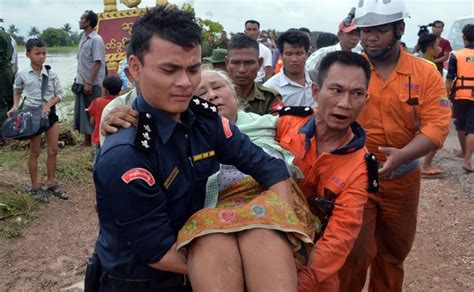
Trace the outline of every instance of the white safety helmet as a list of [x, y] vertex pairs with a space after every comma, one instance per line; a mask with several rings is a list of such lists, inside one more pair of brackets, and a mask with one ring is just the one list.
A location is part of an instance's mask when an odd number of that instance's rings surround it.
[[401, 20], [409, 16], [405, 8], [403, 0], [359, 0], [359, 3], [356, 9], [355, 17], [355, 21], [356, 25], [360, 28], [377, 26], [395, 22]]

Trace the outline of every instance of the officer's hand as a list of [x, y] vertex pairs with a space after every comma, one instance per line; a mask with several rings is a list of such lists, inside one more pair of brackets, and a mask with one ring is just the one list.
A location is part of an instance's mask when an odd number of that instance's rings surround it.
[[383, 165], [378, 171], [379, 175], [382, 176], [390, 174], [390, 172], [394, 170], [400, 166], [404, 161], [404, 158], [402, 150], [400, 149], [395, 148], [391, 147], [379, 147], [380, 151], [385, 154], [386, 158], [387, 158]]
[[115, 108], [108, 113], [103, 119], [101, 123], [101, 128], [104, 132], [109, 133], [114, 133], [118, 131], [118, 128], [128, 128], [132, 126], [137, 124], [138, 118], [139, 113], [130, 106], [126, 105], [115, 107]]
[[317, 291], [319, 286], [313, 275], [311, 271], [311, 268], [304, 266], [298, 273], [298, 287], [297, 291], [300, 292], [306, 292]]

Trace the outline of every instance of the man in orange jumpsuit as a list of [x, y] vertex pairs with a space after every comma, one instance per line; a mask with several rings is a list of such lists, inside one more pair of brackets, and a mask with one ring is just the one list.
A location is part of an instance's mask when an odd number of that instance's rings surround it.
[[369, 291], [401, 291], [403, 280], [403, 262], [411, 249], [416, 231], [416, 222], [420, 188], [420, 173], [418, 159], [434, 149], [441, 148], [449, 130], [450, 111], [443, 82], [439, 73], [431, 65], [400, 48], [400, 39], [404, 32], [405, 25], [403, 19], [406, 15], [403, 1], [383, 1], [368, 0], [360, 1], [356, 11], [355, 23], [361, 30], [361, 44], [370, 63], [372, 70], [366, 107], [359, 117], [359, 121], [367, 132], [366, 147], [382, 162], [379, 170], [380, 182], [379, 192], [370, 196], [364, 211], [364, 222], [354, 247], [339, 275], [341, 291], [361, 291], [364, 286], [368, 268], [371, 267], [369, 286]]
[[[361, 227], [364, 206], [368, 198], [368, 185], [370, 180], [375, 188], [377, 183], [368, 178], [368, 169], [366, 161], [365, 132], [355, 120], [363, 108], [366, 101], [368, 84], [370, 75], [370, 64], [361, 56], [352, 52], [337, 51], [329, 54], [322, 60], [318, 76], [311, 76], [314, 82], [312, 86], [313, 95], [318, 104], [317, 114], [313, 114], [312, 108], [306, 107], [284, 107], [280, 112], [280, 116], [277, 126], [276, 140], [285, 148], [295, 155], [294, 163], [302, 170], [305, 178], [297, 182], [307, 198], [313, 213], [319, 215], [320, 228], [312, 260], [298, 275], [298, 291], [337, 291], [339, 286], [338, 273], [351, 249]], [[377, 174], [377, 164], [374, 156], [367, 156], [372, 165], [372, 174]], [[332, 210], [323, 214], [318, 210], [327, 207]], [[331, 216], [326, 221], [324, 216]]]

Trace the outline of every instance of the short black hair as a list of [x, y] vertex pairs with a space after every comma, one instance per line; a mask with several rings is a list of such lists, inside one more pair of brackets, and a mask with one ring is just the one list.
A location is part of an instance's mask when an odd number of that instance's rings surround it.
[[248, 23], [254, 24], [258, 24], [257, 25], [260, 30], [260, 23], [258, 21], [254, 20], [248, 20], [246, 21], [244, 26], [246, 27]]
[[147, 11], [145, 15], [136, 20], [133, 26], [130, 44], [133, 54], [143, 63], [143, 57], [145, 52], [149, 51], [150, 41], [153, 36], [157, 36], [163, 39], [171, 42], [182, 47], [191, 49], [202, 44], [202, 28], [198, 25], [194, 16], [187, 12], [180, 10], [173, 5], [167, 4], [158, 6]]
[[42, 40], [37, 38], [32, 38], [27, 41], [25, 45], [26, 51], [27, 52], [31, 52], [32, 48], [37, 47], [46, 47], [46, 43]]
[[346, 51], [336, 51], [328, 54], [323, 58], [319, 66], [317, 74], [315, 80], [319, 87], [321, 88], [331, 66], [337, 63], [344, 65], [353, 66], [361, 68], [364, 72], [367, 80], [366, 86], [368, 86], [370, 78], [371, 70], [370, 65], [366, 58], [361, 55], [357, 53]]
[[259, 55], [259, 46], [258, 42], [254, 39], [246, 35], [242, 34], [238, 34], [234, 36], [233, 36], [229, 42], [228, 45], [228, 51], [230, 54], [230, 50], [235, 49], [240, 49], [251, 48], [255, 50], [255, 53], [258, 59]]
[[316, 40], [316, 45], [317, 49], [333, 45], [335, 45], [339, 40], [336, 34], [325, 32], [321, 32], [318, 36]]
[[119, 94], [122, 87], [122, 81], [119, 77], [115, 76], [106, 76], [102, 84], [104, 88], [108, 90], [108, 92], [112, 95], [117, 95]]
[[434, 46], [436, 42], [437, 37], [434, 34], [430, 33], [428, 34], [422, 35], [418, 40], [418, 45], [422, 53], [425, 53], [427, 49]]
[[433, 21], [432, 25], [435, 26], [437, 24], [441, 24], [441, 25], [444, 29], [444, 22], [440, 20], [437, 20]]
[[98, 22], [98, 16], [94, 11], [90, 10], [86, 10], [85, 12], [87, 16], [86, 15], [87, 22], [88, 20], [90, 25], [93, 29], [94, 28], [97, 26]]
[[474, 42], [474, 24], [467, 24], [463, 27], [462, 32], [462, 33], [465, 39], [469, 42]]
[[309, 39], [305, 33], [297, 29], [290, 29], [280, 35], [277, 40], [277, 46], [281, 54], [282, 53], [283, 55], [283, 51], [284, 43], [287, 43], [291, 45], [304, 47], [306, 53], [307, 52], [309, 51], [310, 43]]
[[308, 28], [304, 27], [300, 27], [298, 30], [303, 32], [306, 33], [311, 34], [311, 32]]

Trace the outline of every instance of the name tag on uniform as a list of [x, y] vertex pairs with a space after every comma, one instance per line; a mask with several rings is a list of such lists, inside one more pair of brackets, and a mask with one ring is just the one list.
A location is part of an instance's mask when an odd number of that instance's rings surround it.
[[179, 171], [177, 167], [174, 167], [172, 171], [168, 177], [163, 184], [164, 187], [167, 191], [171, 185], [176, 178], [179, 173]]
[[199, 154], [193, 156], [193, 160], [194, 162], [207, 158], [215, 156], [215, 152], [216, 151], [212, 150], [207, 152]]

